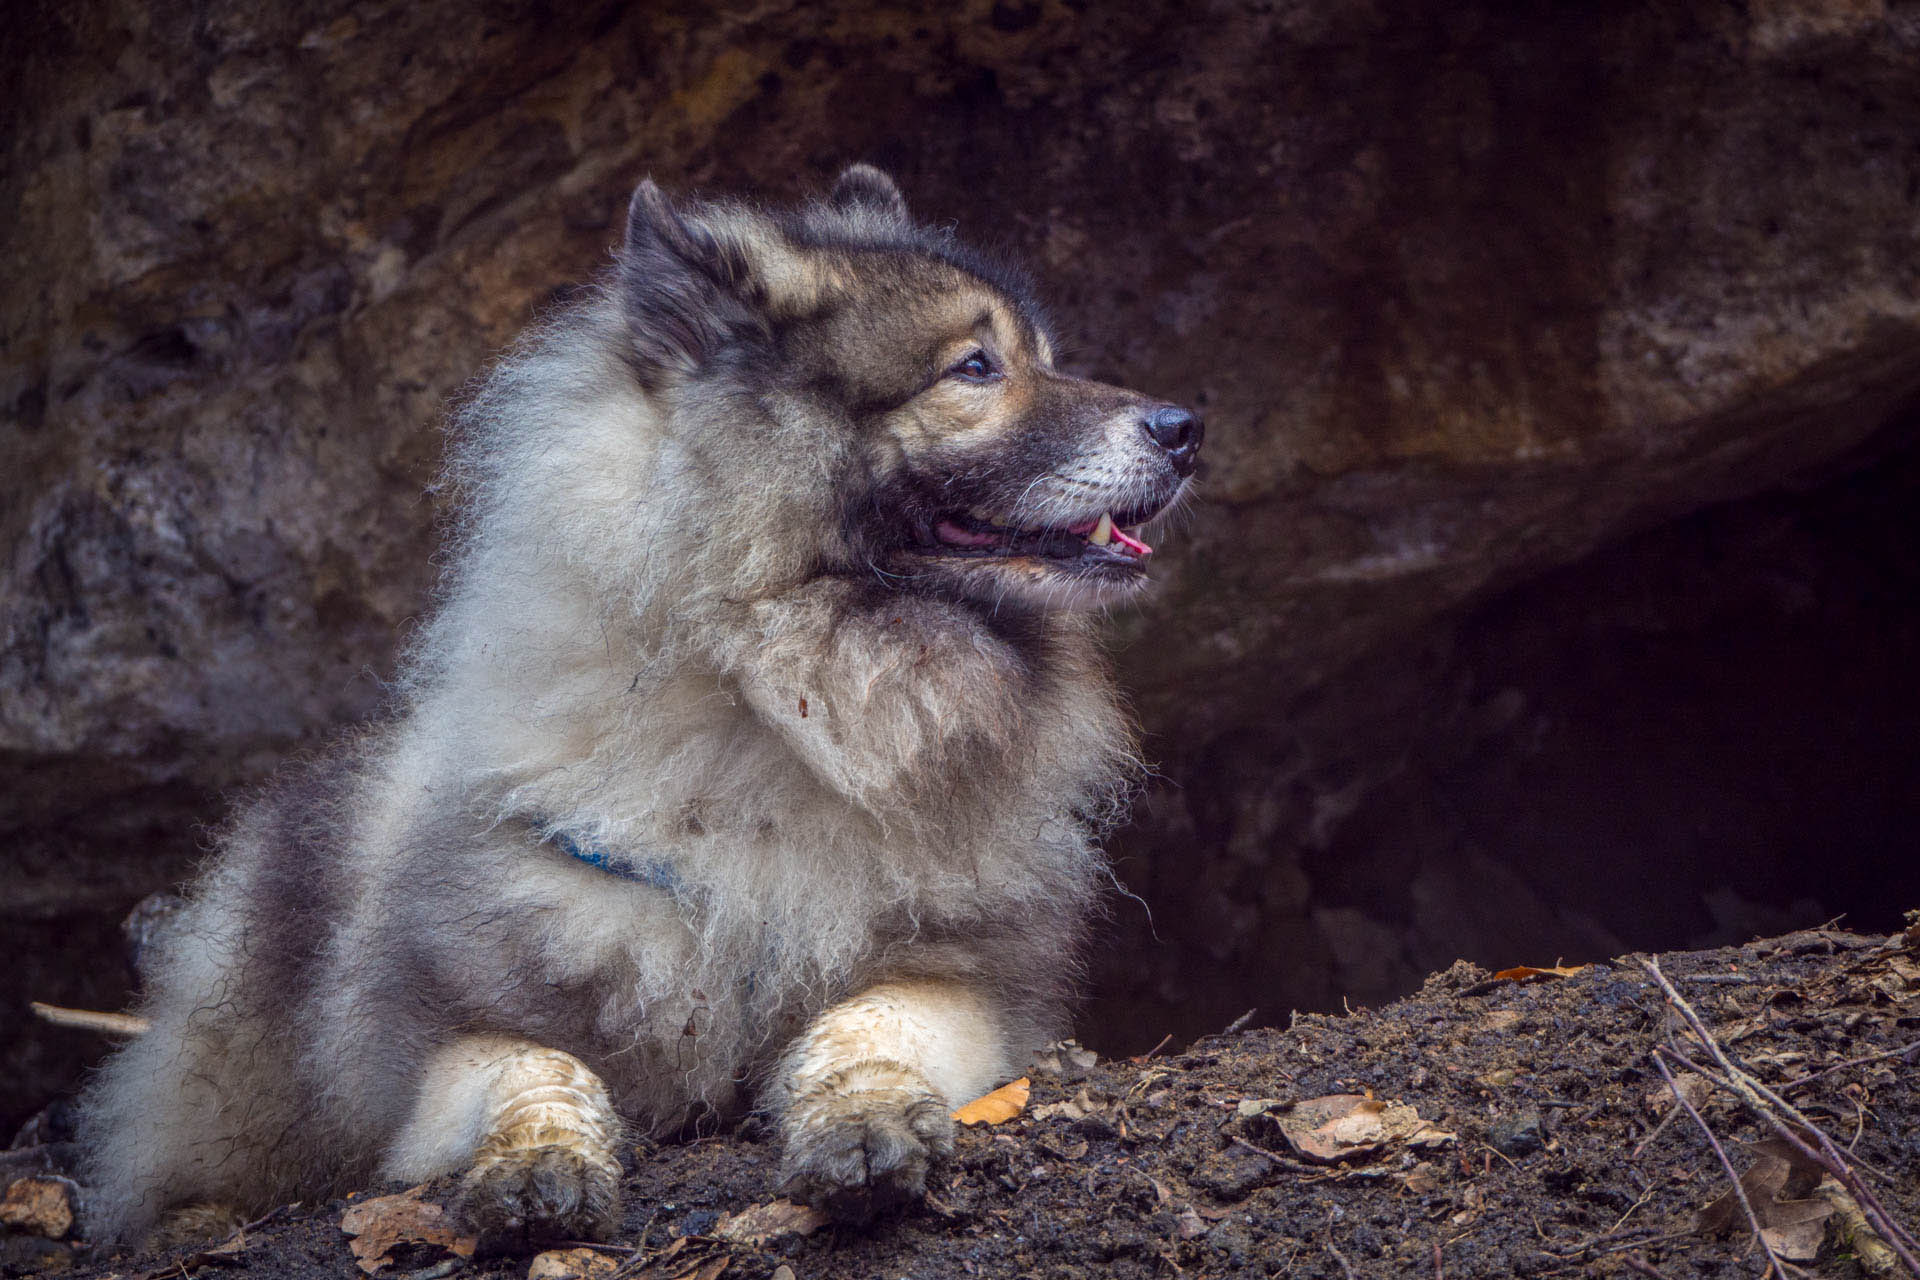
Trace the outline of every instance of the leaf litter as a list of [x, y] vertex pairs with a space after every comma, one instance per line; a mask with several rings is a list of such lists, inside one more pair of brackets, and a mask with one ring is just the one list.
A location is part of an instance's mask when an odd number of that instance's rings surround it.
[[[639, 1152], [625, 1186], [626, 1222], [607, 1250], [620, 1280], [862, 1280], [875, 1276], [1154, 1277], [1527, 1277], [1655, 1275], [1670, 1280], [1765, 1274], [1761, 1244], [1794, 1274], [1838, 1277], [1904, 1275], [1903, 1238], [1919, 1220], [1920, 927], [1885, 939], [1821, 928], [1722, 950], [1661, 956], [1658, 968], [1715, 1043], [1706, 1045], [1636, 958], [1584, 965], [1546, 980], [1502, 981], [1465, 961], [1430, 979], [1420, 993], [1377, 1010], [1294, 1016], [1286, 1026], [1204, 1038], [1183, 1050], [1089, 1063], [1086, 1049], [1034, 1065], [1028, 1103], [1001, 1121], [959, 1127], [955, 1157], [933, 1176], [925, 1204], [867, 1231], [841, 1227], [774, 1200], [779, 1148], [763, 1125]], [[255, 1228], [223, 1276], [350, 1277], [361, 1274], [337, 1204], [288, 1213]], [[1713, 1058], [1713, 1049], [1759, 1087], [1829, 1138], [1858, 1185], [1847, 1186], [1768, 1125]], [[402, 1250], [380, 1277], [525, 1277], [530, 1262]], [[190, 1251], [77, 1261], [83, 1274], [177, 1276]], [[442, 1204], [455, 1193], [450, 1178], [416, 1190], [419, 1202]], [[1737, 1169], [1759, 1231], [1736, 1202], [1727, 1166]]]

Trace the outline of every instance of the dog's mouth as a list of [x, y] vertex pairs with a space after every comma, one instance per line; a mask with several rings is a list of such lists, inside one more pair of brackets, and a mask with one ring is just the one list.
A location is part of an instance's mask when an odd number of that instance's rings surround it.
[[967, 557], [1031, 557], [1082, 568], [1111, 567], [1140, 568], [1154, 550], [1138, 537], [1140, 527], [1160, 513], [1162, 505], [1116, 512], [1107, 511], [1071, 524], [1030, 528], [1018, 527], [1005, 517], [978, 508], [948, 513], [916, 529], [917, 550], [925, 554]]

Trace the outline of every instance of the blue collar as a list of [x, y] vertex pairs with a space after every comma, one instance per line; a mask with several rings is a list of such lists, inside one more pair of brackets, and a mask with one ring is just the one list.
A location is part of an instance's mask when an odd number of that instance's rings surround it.
[[633, 865], [614, 862], [608, 849], [597, 844], [583, 844], [565, 831], [554, 830], [547, 833], [545, 841], [554, 845], [573, 859], [620, 879], [663, 890], [676, 896], [681, 894], [685, 885], [671, 862], [663, 858], [648, 859]]

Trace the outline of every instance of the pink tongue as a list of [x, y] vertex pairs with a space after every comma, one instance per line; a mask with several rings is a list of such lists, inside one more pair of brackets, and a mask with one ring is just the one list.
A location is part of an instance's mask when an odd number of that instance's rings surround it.
[[1131, 537], [1116, 526], [1112, 531], [1113, 540], [1137, 555], [1144, 556], [1152, 554], [1152, 547]]
[[993, 534], [975, 532], [963, 528], [949, 521], [942, 520], [935, 527], [936, 536], [943, 542], [952, 545], [976, 547], [997, 545], [1001, 540]]

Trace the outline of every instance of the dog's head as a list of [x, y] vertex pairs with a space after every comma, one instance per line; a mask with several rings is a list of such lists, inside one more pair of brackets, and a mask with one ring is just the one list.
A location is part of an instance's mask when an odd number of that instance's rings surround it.
[[1203, 426], [1184, 408], [1058, 371], [1046, 326], [1019, 277], [940, 234], [914, 225], [895, 184], [877, 169], [859, 164], [845, 171], [827, 201], [779, 215], [730, 204], [670, 201], [651, 181], [642, 183], [632, 200], [619, 280], [637, 377], [707, 439], [687, 442], [714, 467], [754, 471], [755, 483], [815, 487], [833, 494], [831, 527], [758, 531], [812, 545], [817, 572], [867, 575], [893, 587], [1002, 607], [1084, 608], [1125, 598], [1141, 586], [1150, 554], [1141, 531], [1180, 497], [1194, 469]]

